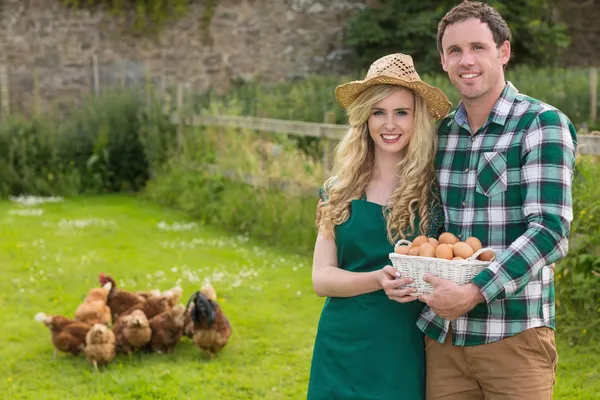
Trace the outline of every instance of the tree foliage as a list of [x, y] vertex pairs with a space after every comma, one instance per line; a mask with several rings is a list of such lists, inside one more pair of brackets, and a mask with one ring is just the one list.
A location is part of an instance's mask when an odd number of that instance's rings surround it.
[[218, 0], [60, 0], [64, 5], [80, 9], [83, 8], [106, 7], [116, 14], [122, 15], [126, 15], [130, 17], [127, 31], [131, 33], [142, 34], [153, 33], [158, 31], [163, 27], [165, 23], [175, 18], [183, 16], [189, 9], [189, 5], [193, 3], [204, 3], [204, 11], [199, 17], [204, 28], [208, 27]]
[[[459, 2], [447, 0], [380, 0], [374, 5], [364, 8], [352, 16], [347, 25], [347, 45], [355, 50], [355, 67], [366, 68], [376, 59], [386, 54], [397, 52], [402, 52], [413, 56], [418, 70], [426, 72], [441, 70], [439, 58], [436, 47], [437, 24], [444, 14]], [[513, 35], [512, 49], [515, 56], [512, 64], [524, 64], [536, 66], [556, 65], [559, 55], [570, 43], [565, 24], [555, 22], [551, 0], [492, 0], [486, 2], [498, 10], [508, 23]]]

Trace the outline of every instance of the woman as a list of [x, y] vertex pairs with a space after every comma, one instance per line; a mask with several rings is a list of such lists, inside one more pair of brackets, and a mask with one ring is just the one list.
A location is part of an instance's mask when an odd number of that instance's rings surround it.
[[314, 348], [308, 393], [308, 400], [334, 399], [421, 400], [425, 398], [425, 365], [423, 335], [415, 324], [423, 305], [410, 295], [414, 290], [402, 288], [410, 279], [400, 278], [393, 282], [395, 289], [383, 291], [392, 279], [381, 269], [389, 263], [389, 254], [398, 238], [412, 239], [421, 234], [437, 237], [443, 225], [443, 215], [436, 194], [433, 160], [436, 149], [436, 120], [446, 115], [450, 107], [447, 97], [438, 89], [420, 80], [409, 55], [392, 54], [373, 62], [364, 80], [351, 82], [336, 88], [336, 99], [347, 111], [350, 128], [336, 150], [333, 173], [322, 188], [317, 220], [319, 232], [314, 251], [313, 282], [316, 294], [327, 297], [321, 316]]

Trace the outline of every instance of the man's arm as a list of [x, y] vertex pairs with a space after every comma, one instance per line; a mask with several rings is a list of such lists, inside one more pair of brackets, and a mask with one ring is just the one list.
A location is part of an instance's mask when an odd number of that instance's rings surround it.
[[522, 195], [524, 200], [523, 209], [528, 229], [504, 251], [483, 271], [476, 276], [472, 281], [480, 290], [487, 303], [508, 297], [522, 290], [536, 273], [544, 266], [559, 260], [567, 254], [570, 223], [573, 219], [571, 190], [574, 168], [576, 144], [575, 129], [564, 114], [550, 109], [537, 116], [526, 133], [522, 145]]

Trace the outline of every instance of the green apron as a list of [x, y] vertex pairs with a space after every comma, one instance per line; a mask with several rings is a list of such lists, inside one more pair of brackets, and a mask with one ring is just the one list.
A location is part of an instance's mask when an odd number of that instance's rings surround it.
[[[327, 298], [323, 307], [314, 346], [307, 400], [425, 400], [425, 359], [423, 334], [415, 325], [424, 304], [418, 301], [401, 304], [388, 298], [382, 290], [349, 298]], [[339, 267], [352, 272], [368, 272], [390, 265], [389, 254], [393, 249], [386, 236], [386, 225], [381, 205], [361, 199], [352, 201], [349, 220], [335, 228]]]

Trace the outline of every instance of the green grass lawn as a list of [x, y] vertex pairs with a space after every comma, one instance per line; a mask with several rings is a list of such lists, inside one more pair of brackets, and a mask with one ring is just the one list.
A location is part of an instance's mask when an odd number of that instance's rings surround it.
[[[313, 341], [322, 301], [312, 291], [310, 276], [311, 257], [262, 246], [241, 236], [230, 235], [213, 227], [180, 224], [189, 222], [183, 214], [157, 206], [137, 197], [110, 196], [100, 198], [68, 199], [64, 202], [27, 207], [44, 211], [41, 215], [19, 215], [16, 210], [24, 209], [7, 201], [0, 202], [0, 314], [4, 316], [0, 337], [0, 399], [301, 399], [305, 397]], [[227, 347], [212, 361], [205, 360], [187, 337], [182, 340], [171, 355], [138, 354], [130, 358], [120, 354], [102, 373], [94, 373], [83, 356], [76, 357], [61, 354], [53, 361], [48, 329], [32, 318], [38, 312], [71, 316], [90, 288], [96, 286], [99, 272], [111, 274], [124, 289], [138, 290], [158, 288], [164, 290], [178, 284], [184, 288], [182, 302], [207, 279], [216, 287], [223, 308], [233, 325], [233, 334]], [[574, 349], [559, 341], [560, 362], [555, 399], [600, 399], [600, 374], [597, 368], [600, 352], [590, 348]], [[174, 230], [177, 226], [190, 229]]]

